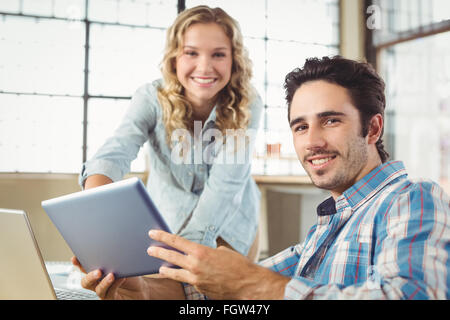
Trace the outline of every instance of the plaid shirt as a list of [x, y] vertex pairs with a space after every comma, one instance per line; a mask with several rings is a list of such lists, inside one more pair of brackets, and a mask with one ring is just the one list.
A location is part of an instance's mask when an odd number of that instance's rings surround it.
[[[450, 265], [449, 261], [450, 245], [450, 199], [436, 183], [429, 181], [413, 181], [408, 178], [403, 164], [397, 160], [380, 165], [336, 199], [329, 198], [317, 207], [318, 223], [312, 227], [303, 243], [289, 248], [270, 258], [263, 261], [261, 265], [290, 278], [285, 290], [285, 299], [450, 299]], [[203, 298], [190, 286], [184, 286], [188, 298]]]

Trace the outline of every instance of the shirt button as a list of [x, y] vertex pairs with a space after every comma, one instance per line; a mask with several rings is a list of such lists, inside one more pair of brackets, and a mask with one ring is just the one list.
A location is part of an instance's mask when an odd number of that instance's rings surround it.
[[189, 176], [192, 176], [193, 174], [190, 170], [188, 173]]
[[209, 228], [210, 231], [214, 231], [215, 229], [216, 228], [212, 225], [210, 225]]

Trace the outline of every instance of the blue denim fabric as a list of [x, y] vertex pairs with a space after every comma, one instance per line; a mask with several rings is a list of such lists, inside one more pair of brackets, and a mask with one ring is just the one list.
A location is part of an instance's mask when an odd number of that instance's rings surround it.
[[[171, 160], [172, 150], [167, 144], [165, 127], [162, 120], [163, 112], [157, 98], [157, 87], [161, 85], [161, 80], [157, 80], [140, 87], [133, 96], [130, 106], [119, 127], [90, 160], [83, 164], [79, 180], [81, 187], [87, 177], [94, 174], [102, 174], [117, 182], [130, 171], [130, 164], [136, 157], [141, 147], [148, 141], [149, 145], [149, 176], [147, 184], [148, 192], [173, 232], [193, 241], [212, 247], [216, 247], [216, 239], [220, 236], [235, 249], [243, 254], [247, 254], [255, 236], [259, 218], [260, 193], [251, 175], [251, 154], [255, 139], [250, 140], [246, 162], [238, 164], [230, 164], [206, 161], [178, 164]], [[258, 130], [263, 104], [258, 95], [250, 105], [251, 117], [248, 128]], [[216, 127], [215, 122], [216, 116], [214, 107], [203, 127], [203, 133], [207, 130]], [[202, 142], [203, 152], [212, 142]], [[214, 157], [219, 157], [220, 153], [215, 153]], [[192, 144], [190, 153], [194, 153]]]

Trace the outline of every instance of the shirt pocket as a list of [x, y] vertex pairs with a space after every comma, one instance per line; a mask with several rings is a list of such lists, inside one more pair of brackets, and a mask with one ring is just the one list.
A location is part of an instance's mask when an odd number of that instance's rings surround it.
[[191, 192], [193, 186], [195, 174], [194, 167], [193, 165], [185, 164], [176, 164], [172, 162], [170, 164], [170, 170], [172, 174], [173, 177], [182, 188], [183, 189], [188, 192]]
[[152, 183], [159, 183], [157, 179], [163, 179], [167, 183], [172, 183], [173, 187], [178, 187], [184, 191], [191, 192], [194, 179], [194, 166], [187, 164], [177, 164], [172, 161], [170, 157], [172, 155], [166, 153], [159, 142], [158, 140], [150, 139], [150, 151], [149, 162], [150, 166], [149, 171], [149, 181]]
[[368, 253], [369, 251], [369, 244], [365, 242], [361, 242], [354, 240], [356, 241], [342, 241], [338, 242], [330, 256], [329, 265], [329, 282], [346, 285], [352, 285], [366, 280], [367, 276], [367, 270], [369, 263]]

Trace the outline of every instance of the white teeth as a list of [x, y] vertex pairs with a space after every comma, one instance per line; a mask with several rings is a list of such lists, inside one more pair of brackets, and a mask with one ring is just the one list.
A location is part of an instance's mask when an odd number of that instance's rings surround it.
[[212, 83], [214, 80], [214, 78], [206, 78], [208, 79], [200, 78], [194, 78], [195, 81], [199, 83], [205, 84]]
[[313, 165], [320, 165], [325, 163], [332, 159], [331, 157], [327, 158], [320, 159], [314, 160], [312, 160]]

